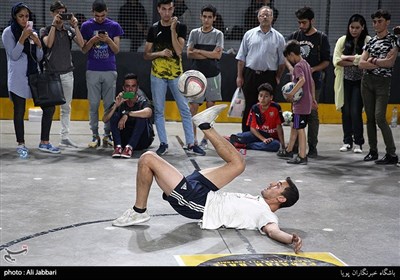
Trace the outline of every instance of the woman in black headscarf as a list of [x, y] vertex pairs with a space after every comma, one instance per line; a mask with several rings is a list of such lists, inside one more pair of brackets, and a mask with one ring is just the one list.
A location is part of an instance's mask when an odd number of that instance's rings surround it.
[[[2, 40], [6, 51], [8, 67], [8, 86], [9, 94], [14, 106], [14, 126], [18, 145], [17, 152], [27, 154], [28, 150], [25, 145], [24, 132], [24, 118], [26, 103], [26, 99], [32, 97], [28, 82], [28, 76], [38, 72], [38, 63], [43, 57], [42, 45], [37, 33], [33, 28], [30, 22], [32, 15], [31, 11], [26, 4], [21, 2], [16, 4], [12, 7], [11, 14], [10, 26], [4, 29], [2, 36]], [[50, 144], [49, 139], [50, 130], [55, 107], [50, 107], [42, 108], [43, 114], [41, 124], [41, 140], [39, 145], [39, 149], [46, 152], [56, 153], [60, 153], [60, 150]]]

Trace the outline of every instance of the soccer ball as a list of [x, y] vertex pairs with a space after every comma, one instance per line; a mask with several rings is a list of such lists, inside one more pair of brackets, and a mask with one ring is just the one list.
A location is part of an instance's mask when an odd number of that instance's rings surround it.
[[283, 125], [288, 126], [289, 126], [292, 120], [293, 115], [291, 111], [285, 111], [282, 113], [284, 120], [284, 121]]
[[195, 70], [188, 70], [181, 75], [178, 81], [178, 88], [181, 93], [186, 97], [188, 98], [195, 99], [201, 97], [205, 92], [207, 85], [207, 80], [203, 73], [199, 71]]
[[[282, 92], [283, 96], [287, 101], [287, 96], [291, 91], [294, 88], [295, 84], [294, 82], [287, 82], [282, 88]], [[303, 95], [303, 92], [301, 87], [294, 95], [293, 98], [293, 103], [294, 103], [300, 100]]]

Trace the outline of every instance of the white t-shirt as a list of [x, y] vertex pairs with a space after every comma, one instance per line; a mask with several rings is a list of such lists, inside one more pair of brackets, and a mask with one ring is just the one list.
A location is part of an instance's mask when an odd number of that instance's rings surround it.
[[205, 206], [201, 228], [206, 229], [216, 229], [222, 227], [240, 229], [258, 230], [262, 233], [261, 228], [269, 223], [274, 223], [278, 224], [278, 217], [273, 213], [268, 205], [261, 196], [254, 196], [249, 194], [239, 193], [231, 193], [218, 191], [216, 192], [211, 191], [208, 194]]

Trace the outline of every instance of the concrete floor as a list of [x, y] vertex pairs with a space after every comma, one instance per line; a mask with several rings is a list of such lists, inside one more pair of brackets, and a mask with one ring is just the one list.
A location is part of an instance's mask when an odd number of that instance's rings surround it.
[[[88, 122], [71, 122], [71, 138], [80, 144], [80, 148], [65, 148], [60, 155], [42, 153], [36, 149], [39, 142], [40, 123], [27, 121], [25, 125], [27, 145], [31, 152], [30, 159], [19, 159], [15, 151], [15, 137], [12, 121], [2, 120], [0, 124], [1, 228], [0, 261], [1, 267], [18, 266], [178, 266], [176, 255], [218, 254], [249, 254], [292, 253], [292, 248], [274, 241], [254, 231], [228, 229], [210, 230], [201, 230], [196, 222], [180, 216], [161, 198], [162, 191], [155, 185], [150, 194], [148, 207], [151, 220], [141, 225], [125, 228], [112, 227], [110, 222], [134, 204], [136, 165], [141, 152], [135, 151], [132, 159], [111, 159], [112, 148], [88, 149], [87, 144], [91, 138]], [[294, 207], [278, 210], [282, 230], [299, 233], [303, 239], [303, 252], [330, 252], [348, 266], [400, 266], [400, 169], [394, 165], [382, 166], [362, 161], [369, 148], [365, 145], [363, 154], [343, 153], [337, 151], [342, 144], [341, 125], [320, 125], [319, 147], [319, 159], [310, 159], [307, 166], [293, 166], [276, 157], [275, 153], [246, 151], [247, 169], [223, 191], [257, 194], [267, 183], [290, 176], [296, 181], [300, 191], [300, 199]], [[188, 175], [197, 166], [201, 169], [222, 163], [211, 146], [204, 157], [186, 155], [180, 144], [183, 133], [181, 123], [170, 122], [166, 124], [169, 135], [170, 152], [165, 158], [183, 173]], [[239, 131], [240, 124], [217, 123], [215, 127], [225, 136]], [[51, 141], [58, 145], [60, 122], [54, 121], [52, 129]], [[400, 127], [393, 129], [396, 145], [400, 149]], [[384, 145], [378, 130], [380, 157], [384, 156]], [[150, 149], [155, 151], [159, 144], [157, 137]], [[287, 141], [289, 137], [289, 127], [284, 127]]]

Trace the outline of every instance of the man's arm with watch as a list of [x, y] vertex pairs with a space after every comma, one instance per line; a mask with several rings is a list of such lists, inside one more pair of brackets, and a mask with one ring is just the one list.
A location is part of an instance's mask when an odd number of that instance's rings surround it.
[[152, 109], [149, 107], [147, 107], [140, 110], [133, 111], [125, 110], [121, 113], [124, 115], [127, 115], [128, 117], [141, 118], [150, 118], [152, 115]]
[[122, 93], [124, 92], [120, 92], [116, 97], [115, 102], [105, 111], [103, 116], [102, 121], [105, 122], [109, 121], [112, 116], [116, 110], [124, 101], [122, 98]]

